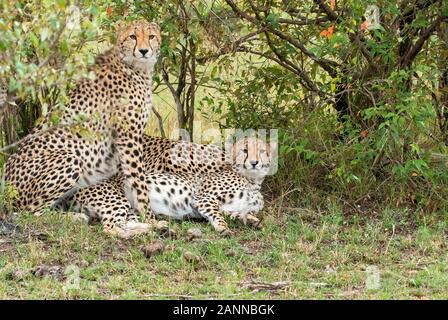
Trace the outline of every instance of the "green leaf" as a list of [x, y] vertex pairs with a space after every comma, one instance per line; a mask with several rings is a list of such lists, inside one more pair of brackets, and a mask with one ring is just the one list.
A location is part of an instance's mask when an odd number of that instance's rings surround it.
[[336, 90], [336, 83], [335, 82], [331, 82], [330, 87], [332, 93], [334, 93]]
[[38, 48], [39, 46], [39, 40], [35, 33], [34, 32], [30, 32], [28, 35], [29, 38], [32, 44], [35, 48]]
[[278, 27], [279, 23], [279, 21], [280, 15], [276, 13], [271, 12], [267, 17], [266, 20], [271, 23], [274, 27]]
[[60, 8], [66, 8], [67, 4], [67, 1], [65, 0], [57, 0], [57, 3]]
[[0, 50], [1, 52], [5, 52], [6, 51], [8, 47], [4, 41], [3, 42], [1, 38], [0, 41]]

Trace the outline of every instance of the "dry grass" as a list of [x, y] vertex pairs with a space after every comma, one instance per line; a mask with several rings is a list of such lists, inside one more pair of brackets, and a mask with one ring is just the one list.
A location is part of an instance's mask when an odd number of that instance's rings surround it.
[[[326, 211], [318, 212], [304, 208], [286, 211], [272, 206], [264, 212], [264, 229], [259, 232], [232, 222], [230, 226], [237, 231], [231, 239], [219, 237], [208, 224], [195, 222], [171, 223], [177, 234], [177, 239], [162, 239], [166, 249], [156, 257], [146, 258], [140, 247], [158, 241], [158, 235], [151, 234], [127, 241], [105, 236], [98, 227], [79, 225], [64, 215], [51, 213], [39, 218], [24, 214], [15, 221], [21, 228], [20, 234], [0, 237], [0, 298], [7, 299], [25, 298], [92, 299], [238, 298], [242, 299], [265, 298], [300, 299], [304, 298], [319, 299], [399, 299], [403, 298], [420, 299], [448, 298], [448, 260], [446, 254], [446, 220], [429, 224], [425, 221], [408, 221], [415, 218], [412, 213], [386, 210], [382, 219], [346, 217], [337, 205], [330, 205]], [[195, 241], [187, 241], [187, 230], [193, 226], [198, 227], [203, 231], [203, 237]], [[379, 270], [379, 286], [370, 289], [365, 285], [372, 282], [371, 270]], [[73, 282], [73, 271], [70, 266], [79, 271], [79, 285], [67, 290], [63, 287]], [[196, 258], [187, 260], [184, 252]]]

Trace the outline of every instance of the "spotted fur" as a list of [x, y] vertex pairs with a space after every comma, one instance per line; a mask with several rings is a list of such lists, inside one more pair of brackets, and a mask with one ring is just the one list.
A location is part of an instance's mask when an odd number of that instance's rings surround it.
[[[145, 137], [145, 160], [150, 193], [151, 210], [156, 214], [175, 219], [182, 219], [188, 217], [197, 217], [206, 218], [216, 230], [224, 234], [231, 234], [223, 215], [229, 215], [252, 225], [259, 226], [259, 219], [254, 216], [263, 208], [263, 197], [260, 191], [261, 184], [270, 169], [270, 153], [269, 146], [259, 139], [248, 138], [237, 142], [231, 149], [231, 165], [227, 162], [223, 151], [214, 145], [202, 145], [185, 142], [179, 142], [153, 137]], [[132, 217], [131, 209], [127, 203], [123, 194], [119, 192], [122, 181], [119, 175], [104, 183], [81, 190], [71, 199], [75, 211], [85, 213], [93, 217], [100, 218], [105, 224], [120, 220], [122, 224], [127, 218]], [[125, 233], [126, 238], [133, 233]]]
[[[134, 211], [144, 213], [148, 207], [148, 185], [143, 168], [143, 133], [151, 110], [151, 95], [152, 73], [160, 48], [160, 29], [156, 24], [141, 20], [126, 24], [122, 23], [117, 24], [117, 43], [113, 48], [97, 57], [94, 67], [95, 79], [83, 79], [70, 94], [69, 104], [62, 111], [54, 110], [19, 146], [17, 152], [8, 159], [5, 174], [6, 182], [16, 188], [20, 196], [17, 205], [20, 209], [30, 210], [36, 214], [41, 214], [45, 208], [54, 206], [81, 188], [98, 184], [120, 171], [124, 178], [120, 192], [124, 194]], [[48, 126], [49, 120], [55, 113], [62, 119], [57, 126]], [[111, 230], [120, 226], [110, 225]]]

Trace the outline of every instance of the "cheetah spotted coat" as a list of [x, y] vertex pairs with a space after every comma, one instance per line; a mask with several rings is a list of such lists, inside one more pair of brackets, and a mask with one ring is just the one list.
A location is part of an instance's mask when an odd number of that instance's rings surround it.
[[138, 20], [125, 25], [118, 25], [117, 46], [98, 56], [93, 68], [95, 79], [83, 79], [70, 94], [69, 103], [59, 115], [61, 120], [57, 126], [49, 126], [46, 120], [21, 142], [16, 153], [8, 159], [5, 172], [5, 181], [19, 192], [18, 208], [28, 210], [40, 215], [45, 208], [54, 206], [81, 188], [97, 184], [121, 171], [124, 178], [122, 190], [133, 209], [140, 213], [145, 212], [148, 204], [148, 184], [144, 173], [143, 154], [143, 135], [151, 107], [151, 98], [152, 70], [158, 55], [160, 44], [160, 30], [156, 24]]

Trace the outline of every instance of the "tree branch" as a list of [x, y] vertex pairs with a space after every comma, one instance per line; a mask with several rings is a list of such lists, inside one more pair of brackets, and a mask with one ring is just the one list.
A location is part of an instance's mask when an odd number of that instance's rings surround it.
[[364, 44], [361, 40], [362, 34], [363, 33], [359, 32], [355, 35], [351, 35], [350, 38], [353, 44], [354, 43], [359, 48], [362, 54], [368, 62], [371, 69], [372, 69], [377, 72], [378, 72], [378, 66], [373, 59], [373, 58], [368, 50], [364, 45]]
[[164, 82], [169, 89], [173, 97], [176, 104], [177, 109], [179, 126], [181, 126], [184, 122], [184, 116], [182, 104], [180, 97], [177, 93], [176, 90], [170, 82], [168, 73], [165, 68], [166, 67], [162, 66], [162, 77]]
[[223, 55], [233, 52], [236, 52], [237, 50], [241, 45], [242, 44], [251, 40], [256, 36], [261, 33], [265, 32], [267, 30], [264, 28], [260, 28], [262, 29], [257, 30], [246, 35], [236, 40], [232, 43], [226, 45], [222, 47], [215, 53], [208, 56], [201, 57], [197, 58], [197, 62], [201, 64], [206, 62], [209, 60], [218, 58]]
[[287, 34], [282, 32], [267, 24], [265, 20], [258, 16], [254, 17], [243, 11], [239, 9], [233, 0], [225, 0], [226, 2], [238, 16], [256, 24], [263, 24], [267, 31], [286, 41], [298, 49], [307, 56], [314, 61], [326, 71], [328, 72], [330, 76], [335, 77], [337, 74], [336, 68], [338, 65], [337, 63], [331, 60], [319, 58], [313, 53], [306, 48], [301, 42]]
[[327, 6], [323, 0], [315, 0], [314, 2], [318, 5], [321, 10], [322, 11], [327, 15], [329, 19], [333, 21], [337, 21], [339, 18], [337, 14], [333, 11], [331, 9], [328, 5]]
[[302, 19], [295, 19], [279, 18], [278, 22], [282, 24], [286, 24], [302, 26], [309, 25], [319, 25], [325, 22], [327, 22], [330, 20], [326, 17], [325, 17], [314, 19], [308, 19], [305, 17]]
[[161, 116], [155, 108], [153, 105], [151, 109], [156, 117], [158, 124], [161, 135], [162, 138], [166, 138], [166, 136], [163, 125], [163, 120]]
[[304, 86], [309, 90], [316, 93], [320, 96], [324, 95], [323, 94], [308, 77], [304, 71], [297, 67], [292, 63], [286, 60], [282, 60], [278, 58], [265, 53], [259, 52], [245, 47], [241, 47], [236, 50], [240, 52], [250, 53], [270, 60], [275, 62], [286, 69], [297, 75], [300, 82]]
[[189, 104], [187, 102], [188, 108], [188, 121], [189, 119], [188, 129], [190, 133], [190, 141], [193, 141], [193, 130], [194, 118], [195, 104], [196, 82], [196, 45], [193, 39], [189, 38], [189, 42], [191, 54], [190, 58], [191, 60], [190, 75], [191, 83], [189, 88], [190, 98]]
[[293, 69], [295, 70], [295, 74], [298, 75], [303, 85], [308, 88], [308, 90], [315, 92], [321, 95], [322, 93], [308, 76], [300, 67], [296, 65], [292, 62], [287, 59], [280, 53], [272, 42], [268, 33], [266, 31], [266, 36], [268, 45], [270, 48], [274, 53], [279, 61], [283, 62], [284, 64], [288, 65]]
[[268, 31], [291, 44], [298, 49], [312, 60], [314, 61], [326, 71], [327, 71], [330, 76], [334, 77], [338, 74], [335, 68], [339, 65], [337, 63], [331, 60], [319, 58], [315, 54], [310, 51], [301, 43], [296, 39], [274, 28], [270, 27]]
[[448, 21], [447, 17], [438, 16], [427, 28], [421, 30], [420, 36], [413, 46], [411, 46], [409, 50], [402, 56], [399, 63], [402, 68], [406, 68], [410, 66], [417, 55], [421, 50], [424, 44], [443, 21]]

